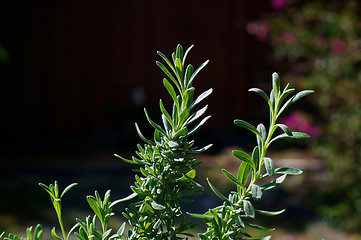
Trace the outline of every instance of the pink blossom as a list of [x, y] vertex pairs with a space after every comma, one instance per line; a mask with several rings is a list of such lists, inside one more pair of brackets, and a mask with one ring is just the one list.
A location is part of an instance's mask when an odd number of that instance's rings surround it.
[[271, 0], [270, 3], [271, 7], [275, 10], [281, 10], [285, 8], [287, 4], [288, 1], [286, 0]]
[[280, 122], [284, 124], [290, 128], [292, 130], [300, 131], [305, 133], [311, 136], [316, 137], [320, 135], [321, 133], [321, 129], [317, 126], [313, 126], [307, 118], [307, 117], [302, 114], [298, 112], [294, 112], [294, 113], [282, 118]]
[[250, 35], [254, 35], [257, 39], [258, 41], [262, 42], [267, 40], [268, 35], [269, 31], [269, 27], [267, 23], [265, 22], [259, 23], [249, 22], [246, 27], [247, 31]]
[[345, 47], [345, 45], [343, 41], [339, 40], [336, 40], [332, 42], [331, 45], [331, 51], [335, 53], [340, 53], [344, 51]]
[[287, 32], [282, 35], [282, 39], [284, 43], [289, 44], [293, 43], [296, 39], [296, 37], [294, 33], [292, 32]]

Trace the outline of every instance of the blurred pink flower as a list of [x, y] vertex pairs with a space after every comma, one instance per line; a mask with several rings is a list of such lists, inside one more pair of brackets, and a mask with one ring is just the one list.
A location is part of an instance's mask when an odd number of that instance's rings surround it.
[[286, 0], [271, 0], [270, 3], [271, 7], [275, 10], [281, 10], [285, 8], [287, 4], [288, 1]]
[[344, 51], [345, 47], [345, 45], [343, 41], [339, 40], [336, 40], [332, 42], [331, 45], [331, 51], [335, 53], [340, 53]]
[[321, 132], [321, 131], [320, 127], [312, 125], [305, 115], [302, 114], [298, 112], [295, 112], [291, 114], [282, 118], [280, 121], [282, 123], [289, 127], [292, 130], [300, 131], [305, 133], [311, 136], [316, 137], [320, 136]]
[[260, 23], [249, 22], [246, 27], [247, 31], [250, 35], [254, 35], [257, 39], [258, 41], [263, 42], [267, 40], [268, 35], [269, 31], [269, 27], [268, 23], [264, 22]]
[[284, 43], [289, 44], [293, 43], [296, 39], [296, 37], [294, 33], [292, 32], [287, 32], [282, 35], [282, 39]]

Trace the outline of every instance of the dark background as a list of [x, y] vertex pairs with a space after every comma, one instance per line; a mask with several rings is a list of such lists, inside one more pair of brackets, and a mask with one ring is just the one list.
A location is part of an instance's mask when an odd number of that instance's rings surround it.
[[[257, 13], [268, 8], [268, 1], [184, 1], [180, 3], [173, 1], [2, 1], [0, 8], [0, 42], [8, 52], [10, 58], [8, 63], [1, 65], [0, 75], [1, 132], [2, 137], [1, 152], [8, 154], [58, 153], [70, 151], [92, 152], [107, 149], [120, 149], [132, 146], [138, 139], [133, 123], [138, 121], [145, 132], [148, 126], [144, 121], [143, 107], [147, 107], [157, 121], [159, 113], [158, 106], [161, 97], [166, 103], [170, 98], [162, 85], [163, 73], [155, 64], [156, 60], [162, 60], [155, 52], [160, 51], [169, 57], [179, 42], [185, 49], [194, 44], [188, 62], [197, 67], [206, 60], [210, 58], [210, 63], [199, 75], [195, 82], [197, 95], [211, 87], [215, 90], [208, 100], [211, 119], [204, 128], [216, 137], [224, 129], [233, 128], [233, 118], [243, 118], [257, 107], [257, 98], [246, 90], [258, 84], [255, 80], [265, 77], [268, 81], [272, 72], [261, 66], [267, 53], [245, 32], [245, 26], [250, 19], [258, 17]], [[141, 88], [144, 92], [146, 100], [137, 106], [132, 99], [132, 91]], [[15, 159], [19, 161], [29, 161], [25, 159]]]

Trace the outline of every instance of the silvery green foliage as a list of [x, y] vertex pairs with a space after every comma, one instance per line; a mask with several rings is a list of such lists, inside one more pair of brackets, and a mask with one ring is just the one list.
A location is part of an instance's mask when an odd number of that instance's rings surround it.
[[[117, 155], [115, 155], [127, 163], [140, 165], [139, 174], [135, 176], [136, 181], [131, 188], [133, 193], [125, 198], [110, 202], [110, 191], [106, 191], [103, 200], [97, 191], [94, 196], [87, 196], [87, 201], [95, 215], [86, 217], [85, 221], [78, 219], [75, 225], [66, 233], [63, 225], [61, 201], [64, 195], [77, 184], [73, 183], [68, 186], [60, 193], [57, 181], [48, 186], [39, 184], [49, 195], [56, 213], [62, 233], [61, 238], [53, 227], [51, 233], [56, 240], [68, 240], [72, 232], [80, 240], [123, 240], [127, 239], [148, 240], [183, 239], [193, 235], [187, 232], [197, 225], [186, 218], [180, 206], [181, 202], [191, 202], [189, 197], [200, 193], [202, 186], [195, 181], [197, 177], [195, 168], [201, 164], [195, 160], [194, 154], [207, 150], [211, 144], [200, 149], [194, 145], [194, 141], [189, 139], [210, 117], [202, 117], [206, 111], [207, 105], [197, 110], [194, 109], [202, 100], [211, 94], [212, 88], [195, 97], [193, 83], [194, 79], [199, 72], [209, 62], [207, 61], [194, 71], [192, 65], [185, 66], [185, 60], [192, 46], [183, 53], [182, 45], [178, 45], [175, 53], [172, 54], [172, 63], [164, 54], [157, 52], [166, 64], [156, 63], [170, 80], [164, 79], [163, 83], [173, 101], [173, 107], [171, 112], [167, 111], [161, 99], [160, 105], [162, 124], [160, 125], [151, 120], [145, 109], [146, 118], [154, 129], [154, 140], [147, 139], [141, 132], [137, 123], [135, 126], [141, 139], [145, 142], [144, 146], [138, 145], [137, 157], [133, 157], [129, 160]], [[266, 153], [271, 143], [283, 139], [298, 139], [309, 138], [307, 134], [299, 132], [293, 132], [285, 125], [277, 123], [277, 119], [291, 104], [314, 91], [308, 90], [302, 91], [291, 96], [295, 89], [289, 89], [287, 85], [281, 92], [279, 76], [274, 72], [273, 77], [273, 89], [268, 97], [263, 90], [256, 88], [249, 89], [263, 97], [269, 106], [270, 114], [270, 121], [268, 129], [261, 123], [256, 127], [242, 120], [234, 120], [235, 124], [252, 132], [256, 135], [257, 143], [251, 155], [239, 150], [234, 150], [233, 155], [242, 161], [239, 167], [237, 176], [232, 175], [228, 170], [221, 169], [225, 176], [237, 186], [237, 191], [233, 191], [226, 197], [207, 179], [209, 185], [213, 192], [224, 201], [222, 205], [209, 210], [204, 214], [188, 214], [194, 217], [203, 219], [207, 226], [206, 232], [198, 235], [203, 240], [209, 239], [216, 240], [256, 239], [245, 231], [245, 226], [269, 232], [275, 230], [253, 224], [251, 221], [258, 214], [270, 216], [281, 214], [284, 210], [276, 211], [270, 211], [255, 209], [253, 202], [261, 199], [264, 191], [271, 189], [282, 183], [288, 175], [298, 175], [303, 172], [298, 169], [285, 167], [276, 168], [273, 161]], [[114, 214], [111, 210], [116, 203], [138, 198], [136, 202], [130, 204], [123, 214], [131, 226], [126, 238], [124, 234], [126, 227], [124, 222], [115, 234], [109, 227], [109, 220]], [[41, 240], [42, 234], [41, 226], [39, 224], [32, 235], [32, 228], [27, 228], [27, 238], [20, 238], [13, 234], [8, 237], [4, 237], [4, 233], [0, 234], [0, 239], [13, 240]], [[270, 179], [267, 184], [259, 185], [260, 180]], [[274, 136], [278, 128], [283, 132]], [[270, 236], [258, 239], [268, 240]]]
[[41, 225], [38, 224], [35, 228], [33, 233], [32, 230], [33, 228], [31, 227], [27, 228], [26, 232], [27, 236], [28, 237], [23, 238], [11, 233], [7, 236], [9, 237], [3, 237], [5, 233], [0, 234], [0, 239], [9, 240], [42, 240], [42, 236], [43, 232]]
[[[254, 224], [249, 221], [258, 214], [270, 216], [281, 214], [284, 210], [276, 211], [267, 211], [254, 208], [252, 201], [259, 201], [262, 197], [263, 192], [271, 189], [282, 183], [285, 179], [287, 175], [298, 175], [303, 172], [299, 169], [284, 167], [280, 168], [276, 168], [272, 159], [267, 156], [267, 150], [272, 142], [287, 138], [294, 139], [302, 139], [310, 137], [307, 134], [299, 132], [292, 132], [286, 125], [277, 123], [279, 116], [292, 104], [301, 98], [313, 92], [309, 90], [302, 91], [292, 96], [290, 96], [296, 89], [289, 89], [287, 85], [282, 92], [280, 86], [280, 81], [277, 73], [273, 73], [273, 87], [269, 97], [262, 89], [254, 88], [248, 90], [257, 93], [265, 99], [269, 107], [270, 113], [270, 121], [268, 130], [262, 123], [255, 127], [242, 120], [234, 120], [235, 124], [252, 132], [256, 135], [257, 143], [251, 155], [239, 150], [234, 150], [233, 155], [242, 161], [239, 167], [237, 176], [232, 175], [229, 171], [222, 169], [222, 171], [227, 178], [237, 186], [237, 190], [230, 193], [227, 197], [214, 187], [208, 179], [209, 186], [217, 196], [221, 198], [224, 202], [221, 206], [216, 207], [203, 214], [190, 214], [195, 217], [202, 218], [207, 225], [207, 229], [205, 233], [199, 235], [201, 239], [215, 239], [219, 240], [242, 239], [252, 239], [250, 234], [245, 231], [245, 227], [249, 227], [268, 232], [275, 230]], [[272, 179], [267, 183], [260, 186], [258, 182], [275, 175]], [[275, 136], [274, 135], [277, 129], [279, 129], [283, 132]], [[270, 239], [270, 236], [258, 239]]]
[[63, 222], [62, 215], [62, 206], [61, 201], [64, 195], [72, 188], [77, 185], [77, 183], [73, 183], [69, 185], [60, 193], [57, 181], [55, 181], [54, 184], [50, 184], [49, 187], [42, 183], [39, 183], [40, 188], [41, 187], [48, 193], [53, 204], [54, 209], [58, 218], [59, 226], [60, 226], [63, 238], [60, 237], [56, 232], [55, 226], [52, 230], [51, 234], [55, 239], [60, 240], [68, 240], [71, 234], [75, 229], [77, 226], [77, 224], [73, 226], [73, 227], [66, 235], [66, 233]]
[[135, 125], [141, 139], [145, 142], [144, 146], [138, 145], [137, 157], [128, 160], [116, 155], [127, 163], [140, 165], [140, 174], [135, 176], [136, 181], [131, 188], [133, 193], [129, 198], [138, 197], [139, 201], [129, 206], [123, 214], [128, 220], [133, 229], [128, 232], [129, 239], [180, 239], [185, 236], [193, 236], [186, 231], [193, 228], [197, 225], [188, 220], [182, 211], [180, 202], [192, 202], [188, 197], [197, 194], [203, 187], [195, 181], [197, 177], [195, 168], [200, 165], [193, 154], [202, 152], [210, 148], [211, 144], [199, 149], [190, 138], [211, 116], [201, 118], [207, 110], [207, 105], [197, 110], [196, 109], [202, 100], [212, 93], [212, 88], [195, 97], [195, 89], [192, 85], [199, 71], [204, 68], [208, 61], [204, 62], [200, 67], [194, 70], [192, 65], [185, 65], [186, 58], [192, 46], [184, 52], [182, 46], [178, 45], [171, 61], [163, 54], [158, 52], [165, 64], [157, 61], [156, 63], [169, 79], [164, 78], [163, 83], [173, 102], [173, 109], [168, 112], [160, 99], [160, 105], [162, 124], [158, 124], [152, 121], [145, 109], [146, 118], [154, 129], [154, 139], [150, 140], [143, 136], [137, 124]]
[[[120, 199], [110, 203], [110, 189], [106, 192], [103, 201], [96, 190], [95, 192], [95, 196], [87, 196], [87, 201], [94, 213], [93, 217], [87, 215], [85, 222], [81, 221], [80, 219], [76, 219], [77, 223], [66, 233], [63, 222], [62, 215], [62, 208], [61, 201], [64, 195], [72, 188], [78, 184], [76, 183], [72, 183], [65, 188], [61, 194], [60, 193], [57, 181], [53, 184], [47, 185], [40, 183], [39, 184], [49, 195], [53, 204], [59, 223], [62, 232], [63, 238], [58, 235], [54, 226], [51, 232], [52, 237], [57, 240], [68, 240], [72, 233], [80, 240], [92, 240], [96, 239], [107, 240], [111, 240], [113, 239], [122, 240], [126, 239], [122, 235], [125, 228], [125, 223], [123, 223], [115, 234], [112, 234], [112, 229], [108, 229], [109, 221], [114, 214], [112, 211], [112, 207], [118, 203], [127, 199]], [[96, 228], [100, 222], [101, 229]], [[27, 240], [42, 240], [40, 239], [33, 239], [31, 238]], [[38, 226], [34, 232], [37, 233]], [[12, 240], [19, 240], [17, 239], [9, 239]], [[29, 229], [28, 234], [29, 236]]]

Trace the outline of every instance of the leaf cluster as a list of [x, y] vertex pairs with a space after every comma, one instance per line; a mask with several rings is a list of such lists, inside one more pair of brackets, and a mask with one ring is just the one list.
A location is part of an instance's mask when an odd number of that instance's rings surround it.
[[[285, 138], [296, 139], [302, 139], [310, 137], [307, 134], [299, 132], [292, 132], [286, 125], [277, 123], [279, 116], [292, 104], [301, 98], [313, 92], [309, 90], [302, 91], [291, 96], [295, 89], [288, 89], [288, 84], [281, 92], [280, 85], [280, 81], [277, 73], [273, 73], [272, 89], [269, 96], [262, 90], [257, 88], [251, 88], [250, 91], [257, 93], [265, 99], [269, 107], [270, 117], [270, 121], [268, 131], [262, 123], [256, 127], [242, 120], [235, 120], [234, 123], [238, 126], [250, 131], [256, 135], [257, 144], [253, 150], [251, 155], [241, 150], [235, 150], [232, 152], [235, 157], [242, 161], [238, 170], [237, 176], [235, 176], [225, 169], [222, 169], [223, 174], [232, 182], [236, 185], [238, 191], [233, 191], [226, 197], [207, 179], [209, 185], [212, 191], [220, 198], [224, 201], [223, 205], [214, 208], [203, 214], [190, 214], [195, 217], [202, 218], [207, 225], [207, 229], [205, 233], [199, 235], [201, 239], [250, 239], [251, 235], [244, 231], [245, 226], [268, 232], [274, 230], [274, 228], [268, 228], [253, 224], [249, 220], [254, 219], [257, 214], [272, 216], [280, 214], [285, 210], [275, 211], [256, 210], [251, 201], [260, 201], [264, 191], [272, 189], [283, 182], [287, 175], [298, 175], [302, 173], [302, 170], [286, 167], [276, 168], [272, 159], [266, 155], [268, 149], [271, 143]], [[258, 181], [275, 175], [281, 175], [263, 185], [258, 185]], [[282, 132], [275, 136], [276, 129], [280, 129]], [[269, 236], [261, 239], [269, 239]]]
[[10, 233], [9, 234], [7, 237], [4, 237], [5, 232], [4, 231], [1, 235], [0, 233], [0, 239], [7, 240], [42, 240], [43, 231], [41, 226], [39, 223], [35, 228], [33, 232], [32, 233], [33, 227], [29, 227], [26, 229], [26, 233], [27, 235], [25, 238], [17, 236], [17, 235]]
[[154, 129], [154, 139], [150, 140], [142, 134], [138, 125], [136, 124], [137, 133], [145, 143], [144, 147], [138, 144], [137, 156], [129, 160], [115, 155], [128, 163], [140, 165], [139, 174], [135, 176], [136, 182], [131, 187], [133, 194], [127, 198], [137, 197], [139, 201], [130, 205], [123, 214], [134, 228], [128, 232], [131, 239], [178, 239], [180, 234], [190, 236], [186, 231], [195, 227], [194, 223], [189, 221], [184, 215], [180, 207], [181, 202], [191, 202], [189, 197], [197, 194], [203, 188], [196, 180], [197, 176], [195, 168], [200, 164], [193, 155], [207, 150], [211, 145], [200, 148], [196, 147], [194, 141], [189, 139], [211, 116], [203, 117], [207, 109], [207, 105], [195, 110], [201, 101], [211, 94], [212, 88], [195, 97], [195, 89], [192, 85], [196, 76], [206, 65], [208, 61], [204, 62], [195, 71], [191, 64], [185, 65], [186, 58], [193, 45], [184, 52], [182, 46], [178, 45], [170, 61], [163, 53], [157, 52], [164, 62], [164, 64], [158, 61], [156, 63], [169, 79], [163, 78], [163, 83], [173, 102], [172, 111], [167, 111], [161, 99], [159, 103], [161, 112], [162, 124], [158, 124], [153, 121], [145, 109], [145, 114], [149, 123]]

